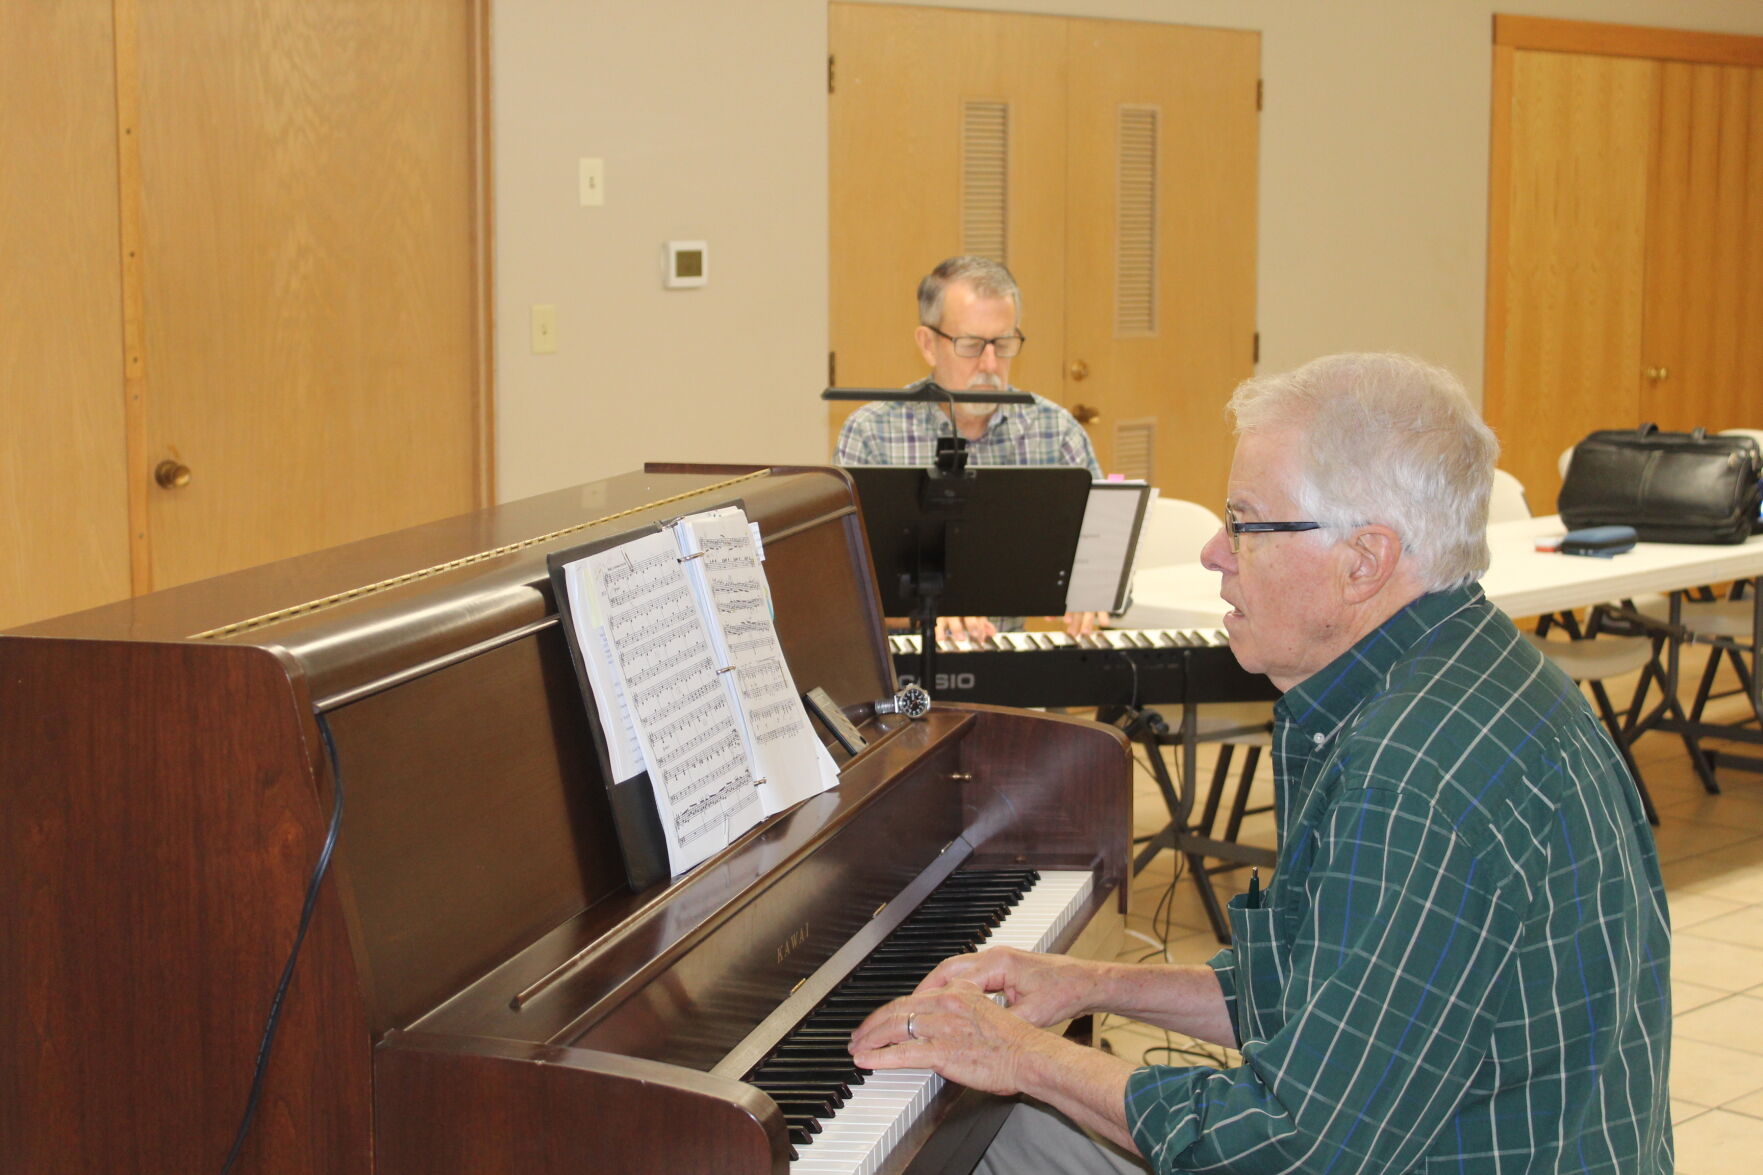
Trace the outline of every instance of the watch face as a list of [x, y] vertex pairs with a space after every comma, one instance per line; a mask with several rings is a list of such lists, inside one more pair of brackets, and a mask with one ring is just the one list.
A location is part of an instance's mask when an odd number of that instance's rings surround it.
[[912, 718], [917, 718], [928, 712], [931, 704], [930, 696], [923, 688], [915, 684], [905, 686], [900, 695], [901, 712]]

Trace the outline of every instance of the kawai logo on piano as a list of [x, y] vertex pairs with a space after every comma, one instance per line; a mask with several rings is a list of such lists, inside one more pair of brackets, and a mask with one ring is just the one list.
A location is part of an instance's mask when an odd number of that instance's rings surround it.
[[805, 924], [790, 935], [787, 939], [776, 948], [776, 962], [781, 964], [797, 949], [807, 941], [810, 931], [809, 924]]

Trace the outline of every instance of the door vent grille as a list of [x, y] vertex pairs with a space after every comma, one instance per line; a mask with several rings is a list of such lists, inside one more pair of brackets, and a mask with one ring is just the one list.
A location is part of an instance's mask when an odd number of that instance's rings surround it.
[[962, 252], [1007, 264], [1009, 108], [1006, 102], [971, 100], [963, 104], [962, 155]]
[[1159, 110], [1154, 107], [1125, 105], [1119, 109], [1118, 141], [1116, 335], [1123, 337], [1154, 335], [1157, 329], [1156, 306], [1157, 239], [1156, 234]]
[[1112, 469], [1106, 471], [1133, 480], [1153, 481], [1155, 436], [1157, 424], [1155, 417], [1117, 422], [1114, 434]]

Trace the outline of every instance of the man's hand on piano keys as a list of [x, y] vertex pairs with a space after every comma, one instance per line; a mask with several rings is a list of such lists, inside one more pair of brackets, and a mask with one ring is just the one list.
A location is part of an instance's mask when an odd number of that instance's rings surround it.
[[989, 617], [950, 617], [944, 616], [937, 619], [937, 635], [939, 642], [950, 641], [980, 641], [995, 635], [998, 630]]
[[946, 958], [920, 982], [915, 994], [923, 994], [956, 983], [972, 984], [985, 992], [1001, 994], [1005, 1008], [1038, 1027], [1048, 1027], [1097, 1009], [1099, 970], [1095, 964], [1066, 955], [1038, 953], [1002, 946]]
[[850, 1048], [856, 1064], [867, 1069], [931, 1069], [953, 1082], [1000, 1095], [1034, 1091], [1033, 1073], [1058, 1063], [1062, 1053], [1088, 1051], [1011, 1013], [981, 989], [969, 983], [952, 983], [936, 990], [898, 999], [876, 1011], [853, 1034]]
[[1103, 612], [1071, 612], [1062, 617], [1065, 632], [1072, 636], [1091, 635], [1104, 626], [1108, 614]]
[[853, 1034], [850, 1048], [857, 1065], [870, 1069], [930, 1069], [953, 1082], [1000, 1095], [1025, 1094], [1059, 1108], [1082, 1126], [1137, 1152], [1125, 1121], [1125, 1091], [1134, 1063], [1080, 1044], [1036, 1025], [996, 1000], [1016, 985], [1002, 986], [990, 993], [977, 983], [949, 977], [989, 955], [998, 956], [980, 965], [980, 974], [1012, 975], [1019, 981], [1036, 974], [1051, 982], [1027, 984], [1046, 994], [1037, 1001], [1024, 992], [1024, 1002], [1054, 1023], [1070, 1018], [1054, 1010], [1083, 1006], [1071, 1003], [1074, 974], [1056, 975], [1061, 958], [1000, 948], [945, 961], [913, 994], [878, 1008]]

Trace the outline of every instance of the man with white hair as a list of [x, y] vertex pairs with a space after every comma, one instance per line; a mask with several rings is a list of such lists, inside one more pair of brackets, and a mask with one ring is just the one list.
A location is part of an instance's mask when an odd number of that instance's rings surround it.
[[[1636, 791], [1607, 735], [1574, 685], [1530, 647], [1474, 583], [1487, 567], [1486, 512], [1497, 444], [1451, 374], [1401, 355], [1339, 355], [1240, 386], [1231, 403], [1238, 435], [1223, 529], [1204, 546], [1202, 560], [1221, 575], [1233, 653], [1282, 688], [1274, 734], [1279, 840], [1275, 877], [1230, 902], [1233, 944], [1202, 966], [1128, 966], [996, 949], [943, 962], [913, 995], [878, 1010], [851, 1039], [859, 1065], [930, 1068], [968, 1086], [1023, 1095], [980, 1170], [1406, 1172], [1411, 1171], [1668, 1173], [1673, 1167], [1667, 1088], [1670, 1021], [1668, 917], [1656, 855]], [[1236, 1068], [1137, 1066], [1042, 1030], [1084, 1012], [1115, 1012], [1241, 1050]]]
[[[841, 465], [933, 466], [938, 439], [958, 434], [967, 440], [968, 464], [975, 466], [1078, 466], [1099, 480], [1103, 476], [1087, 433], [1065, 408], [1036, 394], [1032, 404], [877, 402], [860, 407], [844, 422], [836, 448], [834, 461]], [[920, 322], [913, 336], [932, 373], [924, 380], [949, 391], [1014, 391], [1008, 380], [1011, 362], [1026, 342], [1020, 327], [1022, 294], [1006, 266], [981, 256], [947, 258], [920, 282], [917, 297]], [[990, 637], [997, 629], [986, 617], [941, 617], [938, 635], [959, 639]], [[1074, 613], [1066, 618], [1069, 632], [1092, 632], [1101, 618], [1095, 613]]]

